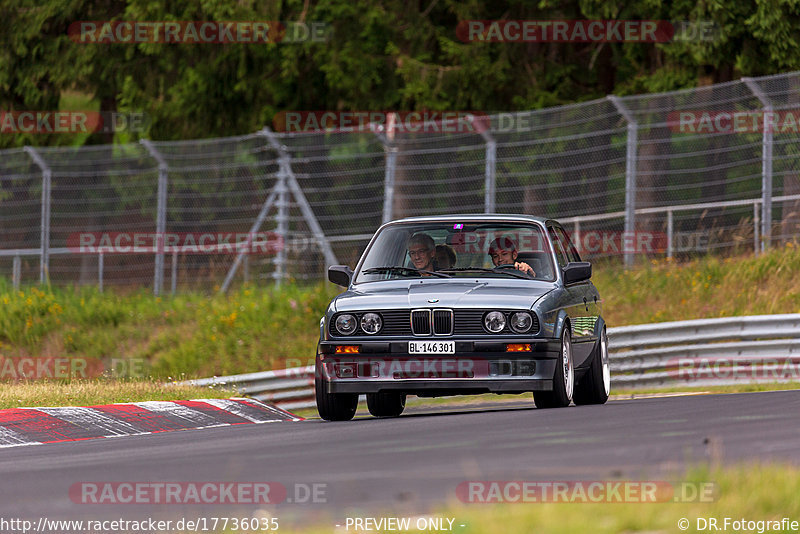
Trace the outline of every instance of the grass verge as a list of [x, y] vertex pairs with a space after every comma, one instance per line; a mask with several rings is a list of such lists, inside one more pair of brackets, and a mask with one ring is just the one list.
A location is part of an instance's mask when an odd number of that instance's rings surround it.
[[[574, 502], [564, 503], [466, 504], [456, 501], [424, 515], [430, 517], [454, 519], [453, 531], [462, 534], [502, 533], [507, 534], [535, 532], [539, 533], [568, 534], [579, 532], [603, 533], [638, 532], [698, 532], [708, 518], [716, 518], [719, 531], [738, 532], [767, 532], [777, 530], [760, 521], [780, 521], [784, 518], [800, 522], [800, 471], [796, 466], [775, 464], [749, 464], [725, 468], [694, 468], [677, 483], [683, 487], [702, 487], [709, 482], [713, 484], [714, 490], [711, 502], [696, 500], [692, 502], [625, 502], [603, 503]], [[300, 530], [307, 533], [331, 532], [331, 525], [326, 525]], [[755, 522], [751, 528], [736, 528], [732, 521], [742, 520]], [[724, 530], [725, 518], [730, 518], [730, 522]], [[373, 511], [369, 516], [378, 517]], [[418, 532], [413, 528], [407, 532]], [[676, 481], [671, 481], [674, 489]]]
[[174, 386], [152, 381], [111, 381], [89, 380], [73, 380], [68, 382], [23, 382], [3, 384], [0, 388], [0, 409], [27, 407], [62, 406], [85, 406], [126, 402], [137, 402], [155, 400], [188, 400], [200, 398], [228, 398], [230, 393], [217, 391], [207, 388]]
[[604, 317], [610, 326], [693, 319], [764, 314], [800, 313], [800, 250], [790, 242], [785, 247], [773, 249], [766, 254], [731, 258], [708, 257], [681, 264], [664, 260], [652, 260], [649, 265], [628, 271], [618, 266], [597, 265], [594, 270], [593, 280], [604, 300]]

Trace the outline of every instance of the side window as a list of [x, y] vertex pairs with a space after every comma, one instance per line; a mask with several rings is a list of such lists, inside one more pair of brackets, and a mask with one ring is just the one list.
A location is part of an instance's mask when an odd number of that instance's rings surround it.
[[556, 227], [555, 230], [559, 236], [561, 242], [564, 246], [568, 258], [570, 262], [577, 262], [581, 261], [580, 257], [575, 247], [571, 241], [568, 234], [560, 227]]
[[548, 226], [547, 228], [550, 237], [558, 263], [559, 267], [562, 268], [566, 266], [568, 262], [567, 256], [564, 249], [560, 236], [556, 232], [553, 226]]

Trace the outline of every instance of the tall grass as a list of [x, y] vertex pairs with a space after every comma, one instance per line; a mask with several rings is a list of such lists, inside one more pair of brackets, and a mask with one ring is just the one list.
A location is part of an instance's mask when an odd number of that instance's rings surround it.
[[124, 381], [73, 380], [68, 382], [54, 382], [50, 381], [9, 383], [0, 387], [0, 409], [27, 407], [58, 406], [84, 406], [125, 402], [137, 402], [155, 400], [188, 400], [202, 398], [228, 398], [231, 392], [207, 388], [166, 385], [159, 382], [142, 380]]
[[800, 313], [800, 250], [790, 243], [785, 246], [756, 257], [719, 258], [711, 256], [683, 264], [662, 260], [653, 260], [648, 266], [629, 271], [617, 266], [610, 268], [596, 267], [593, 280], [604, 299], [603, 313], [608, 324], [614, 326], [687, 319], [735, 316], [757, 314]]
[[243, 287], [227, 295], [181, 294], [174, 297], [157, 298], [144, 289], [122, 296], [112, 291], [101, 293], [92, 287], [74, 288], [49, 288], [27, 287], [15, 292], [6, 281], [0, 279], [0, 355], [7, 357], [76, 357], [105, 362], [121, 358], [144, 360], [146, 372], [152, 377], [173, 378], [227, 374], [260, 370], [274, 366], [283, 366], [288, 359], [305, 362], [313, 359], [319, 332], [319, 320], [336, 289], [328, 284], [307, 288], [286, 285], [280, 289]]

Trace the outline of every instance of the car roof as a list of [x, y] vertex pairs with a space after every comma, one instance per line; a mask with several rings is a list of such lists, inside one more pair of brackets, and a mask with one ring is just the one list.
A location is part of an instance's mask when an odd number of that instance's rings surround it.
[[493, 222], [537, 222], [543, 224], [548, 221], [552, 221], [552, 219], [529, 215], [519, 214], [498, 214], [454, 214], [410, 217], [391, 221], [389, 224], [407, 222], [419, 222], [460, 221], [464, 220]]

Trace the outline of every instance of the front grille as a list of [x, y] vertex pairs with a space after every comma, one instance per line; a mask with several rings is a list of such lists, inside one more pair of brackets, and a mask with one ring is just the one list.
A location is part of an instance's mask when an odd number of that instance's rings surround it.
[[411, 325], [409, 319], [409, 310], [393, 310], [391, 311], [379, 311], [383, 319], [383, 326], [379, 335], [397, 335], [408, 336], [412, 335]]
[[[484, 329], [483, 318], [487, 310], [483, 309], [437, 309], [401, 310], [374, 310], [374, 312], [380, 314], [384, 323], [377, 336], [431, 336], [431, 318], [433, 318], [433, 334], [438, 335], [457, 335], [468, 336], [477, 335], [484, 336], [491, 335]], [[537, 315], [533, 313], [533, 325], [530, 331], [524, 335], [534, 335], [540, 330], [539, 321]], [[360, 329], [360, 320], [365, 312], [355, 312], [359, 325], [353, 336], [368, 336]], [[330, 325], [331, 335], [338, 337], [351, 337], [338, 334], [333, 326], [336, 315]], [[507, 326], [500, 335], [517, 335]], [[499, 310], [504, 312], [508, 318], [514, 310]]]
[[433, 330], [435, 335], [451, 335], [453, 332], [453, 311], [448, 309], [433, 309]]
[[[490, 333], [485, 330], [484, 326], [483, 319], [488, 310], [455, 310], [455, 320], [454, 333], [458, 335], [486, 335]], [[512, 313], [519, 310], [501, 310], [506, 315], [507, 323], [503, 331], [498, 334], [505, 335], [524, 335], [528, 336], [537, 334], [540, 328], [538, 316], [532, 312], [532, 326], [530, 330], [524, 334], [518, 334], [511, 329], [508, 322]]]
[[411, 317], [412, 333], [418, 336], [431, 335], [431, 323], [430, 319], [431, 315], [431, 310], [413, 310], [411, 313]]
[[455, 332], [459, 334], [470, 335], [485, 335], [487, 333], [483, 326], [483, 317], [487, 310], [455, 310]]

